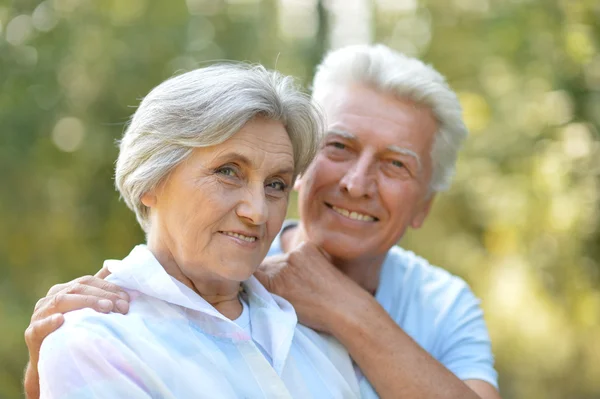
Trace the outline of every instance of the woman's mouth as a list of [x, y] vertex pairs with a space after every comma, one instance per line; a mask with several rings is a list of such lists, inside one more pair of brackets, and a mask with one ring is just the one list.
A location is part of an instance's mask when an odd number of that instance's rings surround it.
[[256, 241], [258, 238], [255, 236], [250, 235], [246, 235], [239, 233], [234, 232], [220, 231], [220, 233], [231, 237], [237, 238], [244, 241], [251, 243]]

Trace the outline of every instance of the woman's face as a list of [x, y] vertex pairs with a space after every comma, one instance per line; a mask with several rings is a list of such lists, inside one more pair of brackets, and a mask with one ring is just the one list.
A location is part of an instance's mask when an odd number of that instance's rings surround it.
[[290, 188], [293, 183], [294, 167], [293, 149], [288, 135], [282, 123], [261, 118], [254, 118], [232, 137], [219, 145], [194, 149], [191, 155], [174, 170], [157, 189], [143, 196], [142, 202], [151, 208], [150, 216], [151, 224], [148, 239], [149, 247], [170, 275], [180, 280], [190, 279], [194, 284], [198, 282], [241, 281], [248, 279], [265, 257], [272, 242], [279, 231], [285, 218]]

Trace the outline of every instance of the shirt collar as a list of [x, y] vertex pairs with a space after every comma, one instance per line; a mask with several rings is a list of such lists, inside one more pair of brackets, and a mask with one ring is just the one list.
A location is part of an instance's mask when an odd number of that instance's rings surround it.
[[[198, 312], [208, 316], [202, 326], [205, 332], [220, 336], [224, 332], [230, 331], [231, 335], [243, 339], [250, 339], [239, 326], [221, 314], [203, 298], [191, 289], [168, 274], [146, 245], [137, 245], [124, 260], [106, 260], [105, 265], [111, 273], [107, 279], [124, 288], [137, 291], [154, 298]], [[248, 295], [248, 299], [252, 329], [252, 339], [261, 346], [273, 360], [273, 366], [279, 374], [282, 370], [290, 348], [297, 322], [296, 314], [291, 304], [284, 299], [268, 292], [265, 287], [253, 276], [241, 284]]]

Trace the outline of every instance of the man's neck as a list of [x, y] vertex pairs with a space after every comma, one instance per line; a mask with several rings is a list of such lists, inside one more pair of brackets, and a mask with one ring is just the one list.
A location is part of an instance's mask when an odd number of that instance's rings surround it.
[[[333, 265], [349, 277], [364, 289], [374, 295], [378, 287], [380, 272], [385, 259], [385, 255], [370, 257], [363, 257], [356, 259], [344, 259], [332, 257], [331, 262]], [[281, 237], [282, 243], [282, 251], [288, 252], [296, 247], [303, 242], [309, 240], [305, 230], [300, 222], [298, 225], [289, 227], [283, 232]]]

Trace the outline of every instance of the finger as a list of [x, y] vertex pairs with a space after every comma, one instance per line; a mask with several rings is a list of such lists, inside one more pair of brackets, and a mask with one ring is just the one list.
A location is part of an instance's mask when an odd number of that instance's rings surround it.
[[114, 303], [107, 299], [100, 297], [87, 295], [73, 294], [65, 294], [61, 293], [49, 298], [45, 305], [41, 307], [34, 315], [37, 319], [43, 318], [55, 313], [65, 313], [86, 308], [90, 308], [102, 313], [107, 313], [114, 310], [124, 314], [128, 312], [129, 304], [121, 299]]
[[74, 280], [69, 284], [71, 285], [77, 283], [98, 288], [102, 290], [112, 292], [122, 297], [122, 299], [129, 300], [129, 297], [125, 291], [119, 286], [113, 283], [107, 281], [101, 278], [94, 276], [85, 276]]
[[254, 274], [254, 276], [269, 292], [276, 293], [274, 290], [275, 290], [274, 283], [273, 285], [273, 280], [269, 274], [264, 272], [260, 270], [256, 270]]
[[261, 284], [266, 287], [269, 285], [270, 279], [266, 273], [262, 270], [258, 269], [253, 273], [254, 277], [258, 279]]
[[57, 284], [51, 287], [46, 296], [51, 296], [56, 294], [61, 291], [72, 282], [68, 282], [68, 283]]
[[317, 246], [318, 251], [324, 256], [327, 261], [331, 263], [333, 258], [332, 257], [329, 253], [325, 251], [326, 250], [319, 246]]
[[[36, 303], [32, 317], [32, 321], [39, 320], [49, 316], [54, 313], [63, 313], [87, 307], [106, 313], [112, 310], [125, 314], [128, 312], [129, 308], [128, 304], [129, 298], [128, 294], [115, 284], [106, 281], [92, 276], [86, 276], [74, 280], [68, 283], [54, 286], [53, 290], [60, 286], [62, 290], [41, 299]], [[76, 294], [80, 296], [73, 297], [66, 295]], [[102, 301], [104, 299], [112, 303]], [[86, 296], [91, 298], [83, 299]]]
[[287, 264], [287, 256], [280, 256], [276, 255], [267, 258], [261, 263], [257, 269], [257, 271], [268, 276], [269, 277], [273, 277], [277, 275]]
[[62, 325], [64, 321], [64, 316], [61, 314], [55, 314], [41, 320], [31, 323], [26, 330], [24, 337], [30, 353], [30, 357], [34, 360], [39, 356], [39, 349], [43, 340]]
[[100, 287], [78, 283], [73, 283], [68, 286], [58, 294], [74, 294], [94, 296], [110, 300], [114, 303], [120, 299], [127, 301], [129, 301], [129, 295], [119, 287], [111, 283], [105, 282], [106, 284], [110, 284], [111, 286], [99, 283]]
[[96, 277], [101, 279], [105, 279], [108, 275], [112, 274], [111, 273], [106, 266], [102, 266], [104, 267], [96, 273], [95, 276]]
[[46, 318], [54, 314], [61, 314], [85, 308], [91, 308], [99, 312], [106, 313], [113, 311], [125, 314], [129, 311], [129, 303], [115, 294], [111, 294], [97, 288], [87, 286], [88, 294], [73, 294], [64, 292], [51, 296], [43, 298], [36, 304], [36, 308], [31, 318], [32, 323]]
[[129, 302], [129, 296], [125, 290], [117, 285], [102, 279], [95, 276], [83, 276], [72, 281], [60, 292], [67, 294], [86, 294], [85, 287], [94, 287], [106, 292], [105, 297], [109, 293], [115, 294], [125, 301]]
[[295, 250], [301, 253], [304, 253], [310, 256], [311, 255], [315, 256], [316, 255], [320, 255], [331, 264], [332, 259], [331, 255], [324, 250], [321, 245], [311, 241], [303, 241]]
[[61, 292], [69, 292], [71, 287], [75, 284], [82, 284], [97, 287], [106, 291], [113, 292], [121, 296], [121, 298], [127, 301], [129, 300], [128, 294], [118, 286], [112, 283], [106, 281], [103, 279], [111, 273], [107, 269], [103, 268], [98, 272], [96, 276], [86, 276], [80, 277], [69, 282], [55, 285], [49, 290], [46, 296], [48, 297], [53, 296]]

